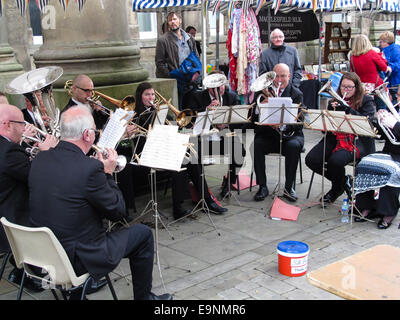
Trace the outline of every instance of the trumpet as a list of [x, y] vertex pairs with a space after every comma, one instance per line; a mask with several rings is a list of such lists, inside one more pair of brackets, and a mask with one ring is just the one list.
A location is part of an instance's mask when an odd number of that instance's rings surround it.
[[[117, 164], [114, 170], [114, 173], [118, 173], [122, 171], [125, 167], [127, 163], [127, 161], [126, 157], [122, 155], [118, 155], [117, 160]], [[106, 150], [96, 145], [92, 145], [92, 147], [96, 152], [101, 153], [106, 159], [108, 156], [108, 154]]]

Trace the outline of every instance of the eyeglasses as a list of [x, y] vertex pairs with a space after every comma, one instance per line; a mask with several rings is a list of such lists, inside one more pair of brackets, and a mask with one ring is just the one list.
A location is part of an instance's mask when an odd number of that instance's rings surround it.
[[10, 120], [8, 121], [11, 122], [24, 125], [25, 127], [25, 121]]
[[356, 87], [354, 86], [341, 86], [341, 89], [348, 90], [352, 90]]
[[77, 88], [85, 92], [86, 93], [92, 93], [94, 89], [85, 89], [78, 86], [76, 86]]
[[279, 36], [274, 36], [270, 38], [272, 39], [282, 39], [285, 37], [281, 35]]

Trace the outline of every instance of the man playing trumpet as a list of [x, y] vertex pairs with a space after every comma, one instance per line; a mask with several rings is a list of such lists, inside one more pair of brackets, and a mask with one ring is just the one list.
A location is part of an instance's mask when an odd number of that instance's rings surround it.
[[[36, 135], [36, 128], [32, 125], [25, 125], [23, 114], [20, 109], [15, 106], [7, 104], [0, 104], [0, 217], [6, 217], [9, 221], [26, 226], [28, 226], [29, 220], [28, 202], [29, 198], [28, 185], [28, 176], [31, 165], [28, 155], [20, 144], [23, 136], [31, 137]], [[39, 150], [43, 151], [55, 146], [58, 141], [53, 135], [47, 135], [45, 140], [37, 144]], [[0, 228], [0, 252], [8, 252], [10, 248], [3, 228]], [[9, 280], [19, 284], [21, 279], [23, 270], [14, 269], [10, 274]], [[30, 288], [35, 288], [30, 280], [26, 279], [31, 284]]]

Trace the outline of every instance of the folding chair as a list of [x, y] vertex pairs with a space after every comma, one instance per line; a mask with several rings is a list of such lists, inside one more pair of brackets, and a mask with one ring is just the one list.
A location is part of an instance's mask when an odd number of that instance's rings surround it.
[[[71, 263], [64, 249], [54, 234], [49, 228], [45, 227], [36, 228], [26, 227], [11, 223], [4, 217], [0, 219], [4, 227], [16, 264], [17, 268], [23, 268], [24, 272], [18, 293], [17, 300], [21, 299], [24, 284], [25, 276], [41, 280], [45, 289], [50, 289], [55, 297], [58, 301], [58, 297], [54, 289], [59, 289], [66, 300], [66, 291], [73, 291], [83, 286], [81, 300], [83, 300], [90, 282], [93, 279], [89, 272], [77, 277]], [[114, 300], [118, 300], [108, 274], [106, 279]], [[41, 269], [44, 274], [39, 276], [32, 270], [32, 266]]]

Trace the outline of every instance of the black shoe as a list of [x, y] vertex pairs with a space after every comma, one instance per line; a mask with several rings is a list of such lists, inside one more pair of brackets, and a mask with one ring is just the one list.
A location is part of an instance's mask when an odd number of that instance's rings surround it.
[[391, 221], [393, 220], [393, 219], [389, 222], [385, 221], [384, 218], [381, 218], [377, 225], [378, 229], [385, 229], [389, 228], [392, 223]]
[[326, 204], [328, 204], [332, 203], [336, 201], [338, 197], [342, 195], [344, 191], [344, 189], [340, 189], [342, 190], [336, 192], [332, 189], [330, 190], [329, 190], [327, 194], [325, 194], [323, 198], [323, 202]]
[[354, 219], [355, 222], [364, 222], [368, 221], [367, 219], [371, 220], [375, 218], [381, 216], [374, 211], [370, 211], [365, 217], [361, 214], [361, 216], [355, 216]]
[[213, 213], [217, 215], [221, 215], [225, 212], [229, 210], [225, 208], [220, 206], [215, 202], [213, 201], [209, 201], [211, 202], [207, 202], [208, 209], [209, 209], [211, 213]]
[[[31, 290], [29, 291], [37, 292], [41, 292], [44, 290], [41, 285], [41, 281], [37, 279], [30, 278], [26, 276], [24, 282], [24, 288]], [[9, 273], [8, 280], [9, 281], [15, 284], [20, 285], [22, 280], [23, 270], [15, 268]]]
[[260, 186], [259, 189], [254, 198], [255, 201], [261, 201], [265, 199], [269, 194], [269, 192], [267, 186]]
[[173, 211], [173, 216], [175, 220], [176, 220], [185, 216], [189, 215], [191, 211], [190, 209], [183, 209], [180, 205], [178, 206], [174, 206]]
[[285, 188], [284, 190], [283, 197], [292, 202], [296, 202], [298, 199], [298, 198], [294, 189], [293, 188], [287, 189]]
[[86, 294], [91, 294], [98, 291], [99, 290], [107, 284], [107, 280], [106, 279], [100, 280], [95, 281], [97, 280], [92, 279], [90, 283], [89, 284], [87, 291], [86, 289]]
[[161, 295], [157, 295], [151, 292], [149, 295], [148, 300], [173, 300], [173, 296], [171, 294], [167, 293]]

